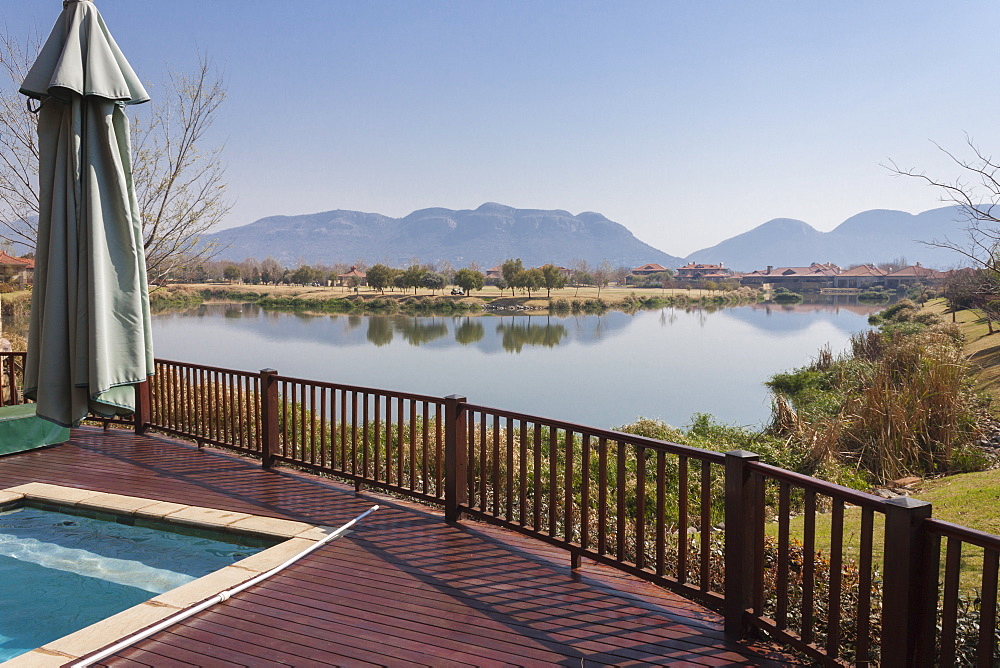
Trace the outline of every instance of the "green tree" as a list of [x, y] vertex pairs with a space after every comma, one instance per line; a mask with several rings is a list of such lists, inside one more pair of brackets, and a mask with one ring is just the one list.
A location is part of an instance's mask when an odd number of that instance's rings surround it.
[[512, 296], [515, 288], [520, 287], [518, 277], [524, 270], [523, 264], [520, 258], [515, 259], [507, 259], [501, 266], [501, 271], [505, 282], [512, 290]]
[[530, 299], [532, 290], [537, 290], [541, 288], [545, 285], [545, 277], [541, 269], [537, 268], [532, 268], [519, 273], [515, 278], [519, 281], [519, 286], [523, 289], [527, 290], [529, 299]]
[[313, 281], [314, 271], [309, 265], [303, 265], [291, 273], [290, 280], [291, 283], [303, 285], [307, 285]]
[[567, 278], [561, 269], [551, 264], [547, 264], [540, 268], [542, 275], [542, 287], [545, 287], [547, 291], [547, 298], [551, 298], [551, 289], [561, 289], [565, 287], [567, 283]]
[[446, 277], [440, 273], [428, 271], [423, 277], [421, 282], [423, 286], [431, 290], [433, 295], [436, 290], [440, 290], [444, 288], [446, 284]]
[[482, 290], [485, 284], [485, 275], [481, 272], [466, 268], [456, 271], [453, 278], [453, 284], [465, 291], [467, 294], [474, 290]]
[[422, 285], [424, 277], [428, 272], [425, 268], [415, 264], [413, 264], [402, 273], [400, 281], [397, 284], [404, 289], [412, 287], [415, 295], [417, 292], [417, 288]]
[[237, 265], [233, 264], [227, 264], [224, 268], [223, 273], [223, 277], [231, 283], [241, 278], [241, 273], [240, 269]]
[[379, 291], [380, 294], [384, 294], [385, 288], [393, 285], [393, 281], [399, 271], [383, 264], [376, 264], [369, 268], [367, 274], [368, 285], [372, 288]]

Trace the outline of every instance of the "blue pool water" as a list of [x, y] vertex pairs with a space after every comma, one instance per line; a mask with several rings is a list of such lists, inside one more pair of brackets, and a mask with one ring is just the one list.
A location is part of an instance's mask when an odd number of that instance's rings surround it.
[[260, 551], [262, 547], [249, 547], [196, 535], [189, 535], [27, 507], [0, 513], [0, 663]]

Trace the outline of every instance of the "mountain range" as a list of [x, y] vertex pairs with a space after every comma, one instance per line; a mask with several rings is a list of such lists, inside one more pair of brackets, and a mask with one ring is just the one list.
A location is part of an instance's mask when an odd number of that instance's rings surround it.
[[375, 213], [340, 210], [293, 216], [273, 216], [203, 237], [220, 248], [219, 258], [238, 262], [248, 257], [264, 258], [270, 256], [287, 265], [349, 263], [359, 260], [402, 266], [413, 262], [448, 262], [459, 268], [474, 262], [489, 268], [508, 258], [520, 257], [527, 267], [550, 263], [568, 265], [577, 257], [596, 265], [606, 259], [614, 266], [656, 263], [672, 269], [689, 262], [710, 263], [746, 271], [772, 266], [801, 266], [816, 262], [832, 262], [845, 267], [853, 264], [903, 259], [942, 269], [960, 265], [962, 257], [953, 251], [930, 246], [923, 242], [946, 238], [959, 241], [964, 235], [961, 215], [957, 207], [938, 208], [915, 215], [895, 210], [869, 210], [851, 217], [829, 232], [822, 232], [799, 220], [780, 218], [763, 223], [749, 231], [683, 257], [671, 255], [637, 239], [625, 226], [592, 211], [574, 215], [562, 210], [519, 209], [489, 202], [474, 210], [422, 209], [398, 219]]

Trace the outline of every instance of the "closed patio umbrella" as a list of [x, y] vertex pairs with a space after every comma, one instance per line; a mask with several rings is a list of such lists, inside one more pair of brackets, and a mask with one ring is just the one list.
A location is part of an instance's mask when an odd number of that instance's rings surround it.
[[89, 0], [65, 0], [60, 17], [19, 90], [37, 102], [38, 112], [40, 210], [24, 394], [37, 402], [37, 415], [63, 426], [77, 425], [90, 411], [105, 416], [133, 413], [136, 403], [136, 385], [153, 373], [151, 330], [141, 223], [132, 180], [129, 124], [123, 106], [148, 102], [148, 95], [111, 36], [95, 5]]

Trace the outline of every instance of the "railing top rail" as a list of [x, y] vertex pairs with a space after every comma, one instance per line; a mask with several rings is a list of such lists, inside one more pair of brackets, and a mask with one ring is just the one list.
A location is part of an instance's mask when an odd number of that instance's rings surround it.
[[721, 465], [725, 463], [725, 455], [718, 452], [678, 444], [613, 430], [597, 428], [564, 421], [474, 404], [464, 404], [467, 410], [491, 414], [500, 417], [529, 422], [540, 423], [550, 427], [610, 440], [626, 442], [653, 450], [660, 450], [670, 453]]
[[955, 538], [982, 548], [1000, 551], [1000, 536], [995, 535], [946, 521], [932, 518], [923, 520], [924, 529], [932, 533], [951, 538]]
[[194, 369], [203, 371], [207, 371], [247, 377], [259, 377], [259, 372], [245, 371], [199, 364], [156, 358], [153, 362], [158, 365], [170, 365]]
[[336, 390], [351, 391], [359, 393], [377, 395], [444, 405], [444, 398], [440, 397], [388, 390], [383, 389], [312, 380], [280, 375], [275, 375], [274, 380], [281, 382], [294, 383], [321, 388]]
[[878, 496], [849, 488], [803, 474], [796, 473], [774, 466], [758, 462], [749, 462], [748, 466], [751, 471], [759, 473], [769, 478], [814, 491], [863, 507], [867, 507], [880, 512], [885, 512], [885, 507], [886, 500]]

